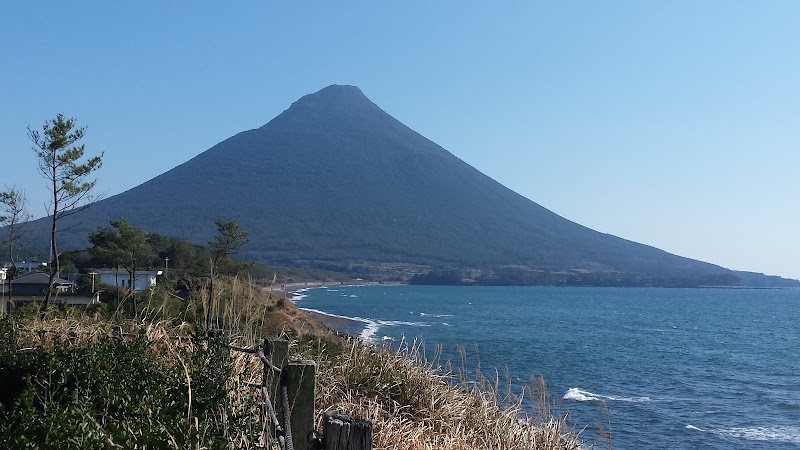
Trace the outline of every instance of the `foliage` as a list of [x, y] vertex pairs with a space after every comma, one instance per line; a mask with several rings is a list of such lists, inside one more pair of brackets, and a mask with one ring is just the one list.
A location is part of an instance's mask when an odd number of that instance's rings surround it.
[[468, 285], [503, 286], [581, 286], [604, 287], [692, 287], [731, 286], [739, 283], [739, 278], [732, 273], [718, 274], [695, 274], [683, 276], [645, 276], [641, 274], [609, 271], [598, 271], [594, 272], [583, 270], [556, 271], [534, 270], [526, 267], [510, 266], [483, 269], [478, 277], [471, 279], [465, 278], [463, 270], [457, 269], [440, 270], [435, 269], [414, 276], [408, 281], [412, 284], [429, 285]]
[[33, 149], [38, 160], [38, 168], [41, 175], [47, 182], [52, 196], [49, 203], [50, 225], [50, 249], [53, 260], [49, 262], [51, 288], [46, 291], [44, 302], [44, 311], [48, 309], [54, 280], [60, 270], [60, 265], [57, 241], [57, 225], [58, 221], [79, 211], [97, 198], [91, 193], [96, 181], [87, 179], [90, 174], [100, 168], [102, 155], [84, 159], [85, 145], [76, 145], [84, 136], [86, 127], [76, 127], [75, 118], [66, 118], [59, 113], [56, 118], [44, 123], [41, 132], [28, 127], [28, 137], [34, 145]]
[[133, 284], [137, 269], [149, 266], [154, 259], [155, 253], [148, 239], [148, 233], [141, 229], [129, 224], [125, 217], [110, 221], [111, 227], [103, 226], [98, 226], [97, 231], [89, 234], [89, 240], [94, 246], [92, 250], [100, 261], [112, 267], [123, 267], [129, 274], [129, 286]]
[[[208, 290], [201, 285], [187, 303], [194, 305], [174, 316], [156, 299], [142, 304], [141, 320], [107, 322], [68, 312], [49, 312], [47, 320], [16, 315], [0, 319], [0, 420], [7, 425], [0, 431], [0, 448], [210, 448], [261, 448], [258, 397], [246, 384], [262, 381], [262, 363], [253, 355], [237, 352], [228, 355], [214, 338], [202, 340], [193, 332], [200, 320], [227, 331], [232, 343], [243, 347], [262, 342], [265, 335], [290, 336], [290, 359], [313, 359], [317, 365], [316, 393], [317, 429], [323, 412], [332, 409], [374, 422], [374, 448], [418, 449], [527, 448], [539, 450], [570, 450], [579, 448], [578, 438], [565, 417], [553, 413], [546, 397], [531, 397], [545, 414], [525, 413], [521, 397], [500, 396], [496, 385], [480, 373], [480, 362], [475, 371], [439, 367], [437, 355], [427, 361], [423, 344], [401, 345], [396, 349], [376, 347], [338, 337], [317, 325], [289, 302], [284, 302], [240, 278], [220, 277], [217, 297], [208, 298]], [[124, 332], [110, 335], [109, 328], [118, 326]], [[469, 372], [475, 374], [471, 380], [462, 377]], [[279, 327], [271, 320], [280, 318]]]
[[[185, 289], [195, 284], [208, 275], [209, 262], [213, 257], [210, 249], [187, 241], [149, 232], [145, 234], [147, 243], [152, 250], [149, 260], [139, 267], [162, 267], [165, 263], [165, 258], [169, 258], [169, 267], [159, 279], [159, 285], [166, 285], [178, 289]], [[240, 272], [243, 277], [252, 279], [268, 286], [275, 284], [289, 283], [303, 281], [346, 281], [351, 279], [344, 274], [318, 269], [306, 269], [274, 267], [256, 263], [246, 263], [231, 257], [229, 267], [241, 268]], [[106, 266], [107, 262], [93, 248], [62, 253], [64, 264], [73, 263], [79, 272], [85, 273]], [[91, 279], [83, 280], [90, 285]]]
[[166, 359], [143, 333], [130, 340], [103, 336], [91, 342], [74, 344], [56, 338], [51, 347], [29, 348], [16, 330], [18, 326], [12, 318], [1, 318], [0, 323], [0, 377], [3, 381], [0, 393], [0, 416], [6, 425], [0, 433], [0, 446], [7, 448], [37, 448], [70, 449], [111, 447], [134, 448], [228, 448], [227, 432], [243, 425], [246, 418], [232, 412], [225, 384], [232, 369], [223, 347], [195, 340], [190, 347], [181, 349]]
[[432, 270], [426, 273], [414, 275], [409, 281], [410, 284], [431, 285], [459, 285], [464, 284], [462, 271], [457, 269], [451, 269], [449, 270]]
[[248, 233], [239, 229], [238, 225], [235, 221], [216, 218], [214, 222], [217, 228], [217, 233], [209, 243], [209, 245], [213, 259], [213, 271], [216, 273], [226, 273], [230, 274], [238, 272], [238, 268], [243, 268], [241, 264], [235, 264], [231, 259], [248, 241], [247, 237]]

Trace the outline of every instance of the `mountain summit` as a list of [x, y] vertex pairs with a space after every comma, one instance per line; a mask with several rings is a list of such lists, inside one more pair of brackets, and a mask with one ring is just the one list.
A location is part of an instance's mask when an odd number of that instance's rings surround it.
[[589, 229], [566, 219], [513, 192], [393, 118], [368, 99], [357, 87], [333, 85], [301, 98], [263, 127], [237, 134], [171, 170], [135, 188], [102, 201], [64, 221], [62, 243], [73, 248], [86, 245], [86, 233], [118, 216], [126, 216], [132, 224], [158, 233], [205, 244], [214, 233], [214, 217], [233, 219], [251, 235], [244, 256], [263, 262], [294, 265], [343, 266], [353, 263], [405, 263], [435, 266], [487, 267], [516, 266], [551, 272], [617, 273], [655, 279], [688, 279], [732, 274], [721, 267], [669, 254], [660, 250]]

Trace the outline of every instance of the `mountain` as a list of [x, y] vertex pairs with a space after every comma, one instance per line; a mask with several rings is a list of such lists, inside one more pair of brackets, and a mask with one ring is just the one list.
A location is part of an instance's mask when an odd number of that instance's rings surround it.
[[[214, 217], [233, 219], [250, 234], [250, 241], [242, 256], [264, 262], [290, 265], [345, 266], [351, 263], [403, 263], [444, 267], [485, 267], [516, 266], [545, 271], [576, 271], [580, 273], [621, 273], [654, 280], [681, 279], [736, 280], [734, 273], [718, 266], [674, 255], [655, 248], [592, 230], [563, 218], [507, 188], [386, 114], [356, 87], [334, 85], [298, 99], [291, 107], [262, 127], [232, 136], [192, 159], [128, 191], [103, 200], [63, 221], [60, 241], [63, 249], [86, 246], [86, 233], [118, 216], [126, 216], [130, 223], [153, 232], [205, 244], [214, 234]], [[32, 231], [47, 243], [44, 219], [32, 223]]]

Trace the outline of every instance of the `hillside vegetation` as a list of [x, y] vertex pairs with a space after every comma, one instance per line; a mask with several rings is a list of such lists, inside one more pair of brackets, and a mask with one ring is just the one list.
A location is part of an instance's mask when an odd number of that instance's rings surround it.
[[[63, 221], [61, 243], [74, 249], [86, 246], [86, 235], [111, 217], [126, 216], [133, 225], [168, 236], [205, 244], [214, 233], [213, 217], [231, 218], [250, 233], [250, 241], [242, 250], [242, 257], [264, 263], [296, 267], [320, 267], [341, 271], [384, 264], [489, 269], [518, 266], [545, 272], [586, 271], [620, 279], [646, 279], [653, 285], [699, 284], [698, 278], [726, 276], [731, 285], [739, 280], [735, 273], [714, 265], [674, 255], [655, 248], [592, 230], [563, 218], [507, 188], [388, 115], [353, 86], [332, 86], [304, 97], [263, 127], [234, 135], [192, 159], [128, 191], [103, 200]], [[43, 243], [44, 220], [31, 222], [29, 237]]]
[[220, 278], [213, 298], [207, 289], [197, 290], [185, 303], [170, 297], [153, 297], [142, 303], [136, 320], [117, 314], [86, 314], [75, 311], [51, 311], [46, 318], [20, 311], [0, 319], [0, 415], [6, 425], [0, 433], [0, 447], [69, 449], [90, 448], [235, 448], [247, 449], [264, 448], [260, 438], [258, 395], [245, 384], [261, 381], [261, 363], [250, 355], [226, 351], [213, 339], [206, 339], [206, 329], [224, 329], [236, 345], [248, 346], [260, 342], [265, 335], [281, 335], [290, 339], [290, 354], [317, 362], [317, 430], [321, 411], [335, 409], [373, 421], [375, 449], [485, 448], [578, 449], [577, 436], [562, 417], [554, 417], [542, 381], [530, 387], [528, 393], [534, 395], [533, 410], [522, 412], [521, 400], [515, 396], [499, 397], [499, 386], [480, 376], [466, 380], [467, 367], [441, 366], [425, 359], [419, 345], [403, 345], [394, 349], [379, 348], [343, 338], [313, 321], [291, 303], [239, 278]]

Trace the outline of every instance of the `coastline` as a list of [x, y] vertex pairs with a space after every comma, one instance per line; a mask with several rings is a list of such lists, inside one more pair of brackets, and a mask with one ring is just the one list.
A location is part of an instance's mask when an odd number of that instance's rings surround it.
[[303, 292], [310, 289], [339, 286], [355, 286], [400, 285], [404, 283], [386, 283], [370, 281], [360, 281], [355, 283], [335, 282], [314, 282], [289, 283], [263, 288], [268, 291], [292, 301], [297, 307], [327, 328], [333, 330], [338, 334], [361, 340], [369, 340], [367, 335], [371, 335], [373, 322], [335, 315], [321, 311], [304, 308], [296, 303], [303, 298]]
[[331, 315], [323, 312], [300, 308], [304, 312], [319, 322], [326, 327], [335, 330], [337, 333], [360, 339], [362, 334], [369, 324], [366, 322], [338, 316]]

